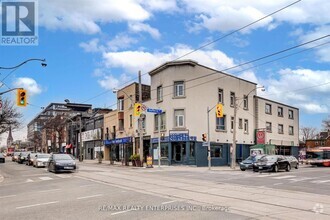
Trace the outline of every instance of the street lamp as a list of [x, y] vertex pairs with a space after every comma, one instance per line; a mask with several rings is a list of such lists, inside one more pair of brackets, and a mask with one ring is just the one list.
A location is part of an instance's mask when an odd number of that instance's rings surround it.
[[43, 63], [41, 63], [42, 67], [46, 67], [47, 65], [46, 60], [44, 59], [30, 58], [32, 59], [29, 59], [15, 66], [11, 67], [1, 67], [0, 65], [0, 70], [3, 69], [7, 70], [14, 69], [15, 69], [31, 61], [39, 61]]
[[[233, 132], [233, 141], [231, 151], [231, 168], [234, 169], [236, 168], [236, 131], [236, 125], [237, 111], [237, 107], [239, 107], [240, 106], [242, 102], [241, 102], [238, 104], [237, 105], [238, 98], [234, 97], [234, 118], [233, 125], [234, 123]], [[260, 86], [262, 87], [257, 87], [251, 90], [245, 97], [247, 97], [254, 91], [260, 88], [263, 90], [261, 91], [265, 91], [265, 90], [264, 86]], [[241, 97], [240, 99], [242, 99]], [[244, 100], [244, 97], [243, 98]]]

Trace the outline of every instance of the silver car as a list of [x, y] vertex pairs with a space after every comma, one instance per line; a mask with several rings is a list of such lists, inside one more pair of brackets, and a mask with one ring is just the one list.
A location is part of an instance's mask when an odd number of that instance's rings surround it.
[[33, 166], [38, 168], [41, 167], [46, 167], [47, 165], [48, 160], [50, 156], [50, 154], [37, 154], [34, 159], [33, 164]]

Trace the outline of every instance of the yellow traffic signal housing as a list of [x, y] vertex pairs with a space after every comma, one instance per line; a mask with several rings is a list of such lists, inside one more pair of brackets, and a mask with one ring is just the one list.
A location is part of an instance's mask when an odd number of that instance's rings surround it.
[[219, 118], [223, 117], [223, 105], [221, 104], [217, 104], [216, 107], [216, 117]]
[[135, 103], [134, 106], [134, 116], [140, 116], [142, 111], [142, 108], [141, 110], [142, 106], [140, 103]]
[[27, 93], [25, 89], [18, 89], [17, 92], [17, 106], [22, 107], [26, 107], [27, 103]]
[[204, 134], [203, 132], [202, 137], [203, 142], [206, 142], [207, 140], [207, 136], [205, 132]]

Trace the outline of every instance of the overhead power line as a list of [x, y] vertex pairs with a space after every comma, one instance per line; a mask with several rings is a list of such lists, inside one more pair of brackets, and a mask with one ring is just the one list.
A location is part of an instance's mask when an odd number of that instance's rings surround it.
[[[219, 41], [242, 30], [255, 24], [269, 17], [286, 9], [296, 4], [302, 0], [298, 0], [275, 11], [248, 24], [243, 26], [242, 27], [231, 32], [227, 34], [223, 35], [216, 39], [203, 45], [184, 54], [183, 55], [176, 58], [171, 61], [172, 62], [182, 58], [195, 52], [206, 47]], [[88, 100], [81, 102], [84, 103], [85, 103], [91, 100], [107, 93], [111, 91], [110, 90], [106, 90], [106, 91], [94, 96], [92, 98], [86, 99]], [[122, 86], [134, 81], [139, 77], [136, 77], [132, 79], [121, 84], [119, 87], [123, 87]], [[144, 73], [141, 76], [148, 74], [148, 72]]]

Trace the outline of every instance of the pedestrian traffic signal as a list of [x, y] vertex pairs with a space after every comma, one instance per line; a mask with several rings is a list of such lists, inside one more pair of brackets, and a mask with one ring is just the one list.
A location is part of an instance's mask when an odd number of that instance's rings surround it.
[[17, 106], [21, 107], [25, 107], [27, 104], [27, 93], [25, 89], [18, 89], [17, 92]]
[[216, 107], [216, 117], [219, 118], [223, 117], [223, 105], [221, 104], [217, 104]]
[[143, 106], [139, 103], [135, 103], [134, 106], [134, 116], [140, 116], [142, 111], [141, 107]]
[[206, 142], [207, 140], [207, 136], [205, 132], [204, 134], [203, 132], [202, 137], [203, 142]]

